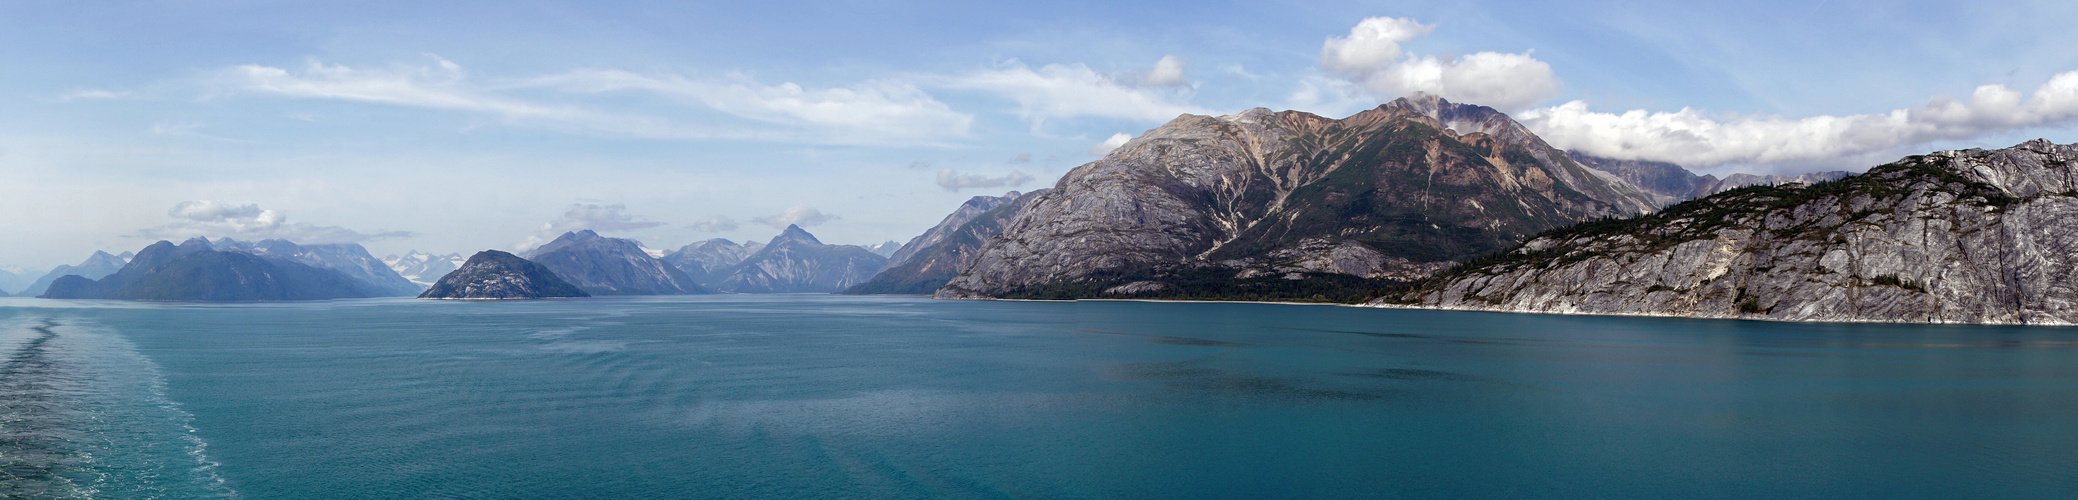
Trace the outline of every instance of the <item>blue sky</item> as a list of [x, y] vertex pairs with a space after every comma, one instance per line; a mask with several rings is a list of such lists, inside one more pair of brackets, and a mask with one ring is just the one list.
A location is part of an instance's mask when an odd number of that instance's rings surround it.
[[359, 241], [376, 253], [520, 248], [566, 229], [592, 228], [664, 249], [707, 238], [765, 239], [795, 221], [829, 242], [866, 243], [913, 237], [969, 196], [1045, 187], [1120, 134], [1135, 135], [1183, 112], [1225, 114], [1260, 106], [1342, 116], [1418, 90], [1504, 109], [1558, 145], [1615, 156], [1678, 161], [1705, 172], [1856, 169], [1932, 149], [2005, 146], [2035, 137], [2078, 142], [2078, 32], [2067, 27], [2078, 11], [2072, 2], [1916, 4], [1848, 1], [1694, 4], [1611, 2], [1203, 2], [1169, 3], [1066, 2], [1010, 6], [971, 2], [448, 2], [144, 2], [108, 3], [0, 1], [0, 206], [16, 216], [0, 219], [0, 264], [42, 267], [76, 262], [94, 250], [133, 250], [160, 238], [285, 236], [310, 242]]

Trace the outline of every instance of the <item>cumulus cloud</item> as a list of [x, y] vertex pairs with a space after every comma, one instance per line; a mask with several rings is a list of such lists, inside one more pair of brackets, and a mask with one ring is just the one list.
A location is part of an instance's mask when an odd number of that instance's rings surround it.
[[809, 89], [788, 81], [769, 86], [739, 73], [720, 79], [698, 79], [677, 75], [648, 75], [619, 70], [593, 68], [532, 79], [525, 86], [549, 87], [573, 92], [598, 93], [621, 91], [649, 92], [696, 104], [742, 118], [778, 124], [806, 127], [828, 132], [859, 135], [867, 139], [931, 139], [965, 136], [974, 117], [956, 111], [910, 83], [878, 79], [849, 87]]
[[994, 188], [1019, 186], [1034, 180], [1031, 176], [1020, 171], [1014, 171], [1002, 176], [992, 177], [979, 174], [967, 173], [962, 173], [950, 168], [938, 171], [936, 183], [946, 191], [953, 192], [971, 188]]
[[568, 231], [591, 230], [601, 232], [623, 232], [661, 226], [665, 223], [646, 220], [642, 217], [628, 213], [625, 204], [600, 205], [594, 204], [573, 204], [560, 216], [542, 224], [536, 233], [516, 246], [518, 250], [525, 251], [547, 244]]
[[1029, 152], [1023, 152], [1011, 159], [1008, 163], [1015, 164], [1026, 164], [1032, 162], [1032, 154]]
[[956, 77], [944, 83], [950, 87], [980, 90], [1003, 96], [1018, 103], [1018, 113], [1035, 131], [1052, 118], [1095, 117], [1157, 122], [1165, 122], [1185, 113], [1211, 114], [1203, 109], [1187, 103], [1190, 93], [1188, 88], [1152, 84], [1158, 74], [1162, 82], [1187, 84], [1182, 75], [1181, 59], [1172, 62], [1167, 70], [1158, 62], [1156, 70], [1145, 75], [1106, 75], [1081, 64], [1051, 64], [1035, 68], [1013, 59], [996, 68]]
[[690, 226], [703, 232], [723, 232], [737, 230], [740, 226], [738, 223], [729, 217], [717, 215], [703, 218], [694, 223]]
[[1100, 143], [1092, 147], [1089, 151], [1090, 154], [1096, 156], [1104, 156], [1124, 145], [1134, 137], [1125, 133], [1116, 133]]
[[[711, 81], [672, 75], [645, 75], [619, 70], [582, 70], [528, 79], [513, 84], [487, 85], [472, 81], [459, 64], [430, 54], [431, 64], [360, 68], [310, 61], [297, 70], [263, 65], [241, 65], [223, 72], [222, 80], [233, 90], [301, 98], [338, 100], [484, 113], [514, 121], [570, 126], [606, 133], [649, 138], [788, 140], [850, 144], [905, 140], [925, 140], [964, 136], [972, 116], [956, 112], [909, 83], [874, 80], [847, 88], [810, 89], [791, 83], [764, 85], [740, 74]], [[650, 92], [704, 108], [778, 127], [696, 127], [646, 114], [601, 111], [562, 102], [522, 99], [520, 91], [547, 89], [567, 96], [622, 91]]]
[[210, 200], [179, 202], [167, 212], [174, 222], [161, 226], [139, 230], [134, 237], [171, 240], [183, 240], [196, 237], [242, 239], [246, 240], [283, 239], [302, 244], [355, 243], [374, 240], [411, 237], [413, 233], [402, 231], [364, 233], [337, 226], [324, 226], [288, 221], [286, 214], [278, 211], [262, 209], [259, 205], [250, 203], [234, 203]]
[[754, 218], [753, 222], [777, 228], [784, 228], [790, 225], [798, 225], [804, 227], [816, 226], [840, 218], [831, 214], [825, 214], [813, 207], [805, 206], [794, 206], [779, 214]]
[[1582, 100], [1521, 113], [1517, 118], [1554, 146], [1614, 158], [1668, 161], [1699, 168], [1736, 164], [1757, 164], [1822, 160], [1879, 152], [1940, 140], [1966, 139], [1992, 133], [2078, 122], [2078, 70], [2055, 75], [2024, 100], [2022, 93], [1998, 84], [1978, 87], [1967, 101], [1945, 96], [1934, 97], [1921, 106], [1872, 114], [1795, 118], [1773, 117], [1717, 117], [1687, 107], [1675, 112], [1628, 111], [1621, 113], [1593, 112]]
[[1156, 86], [1183, 87], [1191, 84], [1184, 74], [1186, 61], [1178, 56], [1166, 55], [1157, 61], [1152, 70], [1145, 75], [1142, 81], [1143, 85]]
[[1430, 33], [1435, 27], [1408, 19], [1376, 17], [1362, 20], [1347, 36], [1328, 38], [1320, 50], [1321, 68], [1336, 76], [1357, 84], [1381, 100], [1421, 93], [1437, 95], [1451, 100], [1491, 106], [1505, 110], [1520, 110], [1556, 96], [1560, 89], [1559, 81], [1548, 64], [1523, 53], [1476, 52], [1447, 60], [1431, 55], [1419, 56], [1406, 53], [1401, 44]]

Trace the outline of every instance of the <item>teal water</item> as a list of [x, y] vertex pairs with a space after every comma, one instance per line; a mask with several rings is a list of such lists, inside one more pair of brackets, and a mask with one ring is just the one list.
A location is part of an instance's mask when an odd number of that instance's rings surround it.
[[786, 295], [592, 299], [495, 303], [365, 300], [294, 304], [188, 305], [0, 299], [0, 498], [990, 498], [1535, 497], [2078, 497], [2078, 329], [1777, 323], [1493, 314], [1251, 304], [962, 302], [911, 298]]

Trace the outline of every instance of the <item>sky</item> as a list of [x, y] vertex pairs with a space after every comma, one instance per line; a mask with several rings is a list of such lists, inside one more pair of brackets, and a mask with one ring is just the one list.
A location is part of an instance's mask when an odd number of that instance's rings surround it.
[[376, 253], [524, 250], [568, 230], [591, 229], [665, 250], [703, 239], [764, 240], [797, 223], [830, 244], [907, 241], [971, 196], [1047, 188], [1069, 170], [1182, 113], [1224, 115], [1262, 106], [1342, 117], [1415, 92], [1502, 109], [1555, 145], [1612, 157], [1673, 161], [1703, 173], [1861, 170], [1906, 155], [1944, 149], [2005, 147], [2036, 137], [2078, 143], [2078, 5], [2069, 1], [1928, 3], [1822, 0], [1815, 2], [1052, 2], [1010, 6], [986, 2], [494, 2], [68, 1], [0, 0], [0, 212], [0, 264], [38, 269], [193, 236], [359, 243]]

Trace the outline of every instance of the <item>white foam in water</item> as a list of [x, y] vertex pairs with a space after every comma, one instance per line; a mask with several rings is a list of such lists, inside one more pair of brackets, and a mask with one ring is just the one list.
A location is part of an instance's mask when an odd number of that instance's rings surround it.
[[156, 364], [138, 352], [133, 344], [118, 334], [75, 317], [53, 316], [55, 336], [45, 343], [43, 355], [64, 368], [51, 386], [59, 415], [49, 419], [67, 427], [70, 449], [60, 450], [72, 457], [65, 466], [72, 481], [70, 496], [78, 498], [238, 498], [237, 494], [216, 471], [219, 465], [208, 457], [208, 444], [192, 424], [193, 416], [168, 397], [165, 377]]

